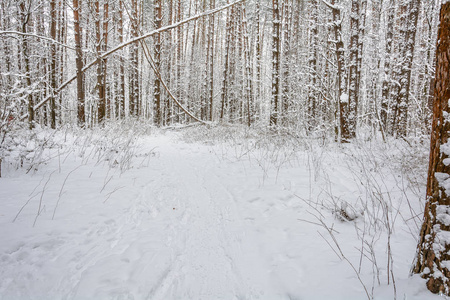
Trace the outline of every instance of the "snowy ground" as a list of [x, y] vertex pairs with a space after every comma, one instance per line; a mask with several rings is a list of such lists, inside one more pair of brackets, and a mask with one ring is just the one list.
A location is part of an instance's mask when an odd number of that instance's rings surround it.
[[[95, 132], [78, 134], [71, 131], [54, 133], [39, 132], [41, 144], [29, 141], [20, 154], [12, 152], [4, 162], [0, 184], [0, 299], [281, 299], [395, 299], [441, 299], [426, 291], [423, 279], [408, 276], [414, 255], [423, 202], [425, 166], [416, 168], [416, 161], [406, 153], [413, 148], [389, 147], [378, 141], [343, 146], [319, 141], [294, 143], [283, 140], [271, 142], [254, 134], [248, 137], [233, 137], [233, 130], [216, 130], [216, 136], [208, 135], [205, 129], [183, 129], [148, 134], [128, 132], [128, 136], [104, 137]], [[16, 159], [22, 155], [23, 165]]]

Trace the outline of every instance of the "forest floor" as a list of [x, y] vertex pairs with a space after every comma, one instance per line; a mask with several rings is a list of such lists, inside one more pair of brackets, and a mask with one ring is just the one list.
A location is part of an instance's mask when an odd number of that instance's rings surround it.
[[8, 154], [3, 161], [0, 182], [0, 299], [225, 299], [334, 299], [441, 299], [426, 290], [424, 281], [418, 276], [409, 277], [409, 272], [414, 258], [424, 199], [428, 144], [425, 138], [385, 143], [376, 139], [342, 145], [317, 138], [302, 138], [236, 127], [192, 128], [159, 130], [138, 128], [138, 126], [113, 126], [101, 131], [80, 131], [69, 129], [57, 131], [35, 130], [32, 134], [23, 132], [10, 137]]

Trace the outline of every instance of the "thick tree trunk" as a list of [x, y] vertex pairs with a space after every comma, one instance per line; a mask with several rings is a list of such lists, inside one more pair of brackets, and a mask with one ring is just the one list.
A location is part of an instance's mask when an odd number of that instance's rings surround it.
[[450, 2], [447, 1], [441, 8], [436, 58], [436, 76], [434, 94], [433, 121], [432, 128], [430, 156], [427, 185], [427, 199], [424, 216], [424, 222], [422, 226], [415, 265], [413, 271], [427, 280], [427, 288], [434, 293], [442, 293], [448, 296], [450, 295], [450, 195], [450, 152], [449, 141], [450, 121], [448, 117], [450, 110], [449, 102], [450, 98]]

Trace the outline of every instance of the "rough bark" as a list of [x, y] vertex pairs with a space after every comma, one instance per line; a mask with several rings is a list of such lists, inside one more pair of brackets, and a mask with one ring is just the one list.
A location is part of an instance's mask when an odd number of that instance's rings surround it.
[[436, 58], [436, 76], [434, 94], [433, 119], [430, 152], [430, 157], [427, 184], [427, 200], [424, 215], [424, 220], [421, 230], [415, 266], [413, 272], [418, 274], [427, 279], [427, 288], [434, 293], [440, 293], [450, 295], [450, 222], [450, 145], [449, 140], [450, 122], [449, 118], [450, 110], [449, 102], [450, 98], [450, 1], [441, 6]]
[[348, 141], [356, 136], [357, 111], [359, 99], [359, 80], [360, 72], [358, 68], [359, 44], [360, 8], [360, 4], [358, 0], [352, 0], [351, 14], [350, 19], [350, 43], [349, 47], [350, 52], [349, 65], [349, 87], [347, 120], [348, 124], [348, 132], [342, 133], [341, 137], [343, 141]]
[[409, 2], [405, 2], [401, 9], [404, 14], [401, 27], [401, 33], [403, 40], [400, 46], [401, 64], [396, 80], [398, 81], [398, 85], [395, 96], [396, 98], [394, 109], [394, 117], [392, 129], [394, 134], [403, 138], [407, 134], [408, 114], [409, 96], [411, 85], [411, 71], [412, 67], [416, 35], [416, 31], [420, 4], [420, 0], [410, 0]]

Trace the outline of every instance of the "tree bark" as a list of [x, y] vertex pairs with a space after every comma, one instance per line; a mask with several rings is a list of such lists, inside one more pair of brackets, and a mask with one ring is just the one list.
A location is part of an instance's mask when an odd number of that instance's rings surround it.
[[81, 8], [78, 0], [73, 0], [73, 6], [74, 28], [75, 39], [76, 55], [76, 68], [77, 90], [77, 112], [78, 122], [80, 126], [84, 126], [85, 122], [85, 89], [84, 84], [83, 61], [83, 55], [81, 46], [82, 44], [82, 30], [80, 24], [80, 12]]
[[390, 0], [388, 9], [387, 10], [387, 15], [386, 34], [385, 38], [386, 42], [385, 47], [384, 75], [382, 85], [382, 91], [381, 110], [380, 114], [382, 130], [387, 133], [388, 120], [390, 104], [390, 96], [391, 74], [391, 63], [392, 49], [393, 37], [394, 15], [394, 0]]
[[276, 126], [278, 122], [278, 114], [279, 110], [278, 106], [279, 102], [280, 86], [280, 52], [281, 20], [279, 0], [273, 0], [272, 3], [273, 18], [272, 21], [273, 26], [272, 39], [272, 97], [271, 101], [270, 124], [272, 126]]
[[[31, 79], [30, 60], [29, 51], [29, 47], [27, 37], [23, 36], [21, 42], [22, 40], [22, 52], [24, 64], [25, 72], [25, 76], [26, 84], [27, 88], [31, 88], [32, 84]], [[19, 5], [21, 16], [21, 27], [22, 33], [26, 34], [28, 25], [30, 18], [31, 13], [30, 8], [31, 4], [29, 3], [26, 4], [23, 0]], [[27, 102], [28, 115], [29, 129], [32, 129], [34, 126], [34, 110], [33, 95], [33, 91], [27, 90], [27, 98], [28, 104]]]
[[[56, 44], [52, 42], [51, 46], [50, 55], [51, 62], [50, 71], [50, 84], [52, 97], [51, 97], [49, 102], [50, 110], [50, 118], [51, 128], [56, 129], [56, 111], [55, 98], [53, 94], [57, 87], [57, 72], [56, 63], [57, 59]], [[50, 14], [51, 18], [50, 31], [50, 35], [53, 40], [56, 40], [56, 25], [57, 21], [56, 14], [56, 0], [51, 0], [50, 5]]]
[[427, 288], [434, 293], [442, 293], [449, 296], [450, 292], [450, 243], [449, 237], [450, 233], [450, 146], [449, 141], [450, 121], [448, 117], [450, 110], [449, 102], [450, 98], [450, 1], [441, 6], [436, 58], [436, 76], [434, 94], [433, 118], [427, 186], [427, 200], [424, 215], [424, 220], [421, 230], [418, 246], [416, 261], [413, 272], [418, 274], [427, 279]]
[[349, 78], [349, 85], [348, 108], [347, 116], [348, 128], [348, 132], [347, 132], [341, 136], [343, 141], [348, 141], [356, 136], [357, 111], [359, 98], [359, 80], [360, 72], [358, 68], [359, 44], [360, 8], [359, 0], [352, 0], [352, 4], [350, 22], [350, 39]]
[[[161, 83], [159, 77], [155, 75], [154, 86], [154, 124], [157, 126], [161, 126]], [[161, 34], [157, 33], [154, 37], [154, 53], [155, 67], [160, 71], [161, 63]], [[162, 20], [162, 0], [155, 0], [154, 5], [154, 17], [155, 29], [161, 28]]]

